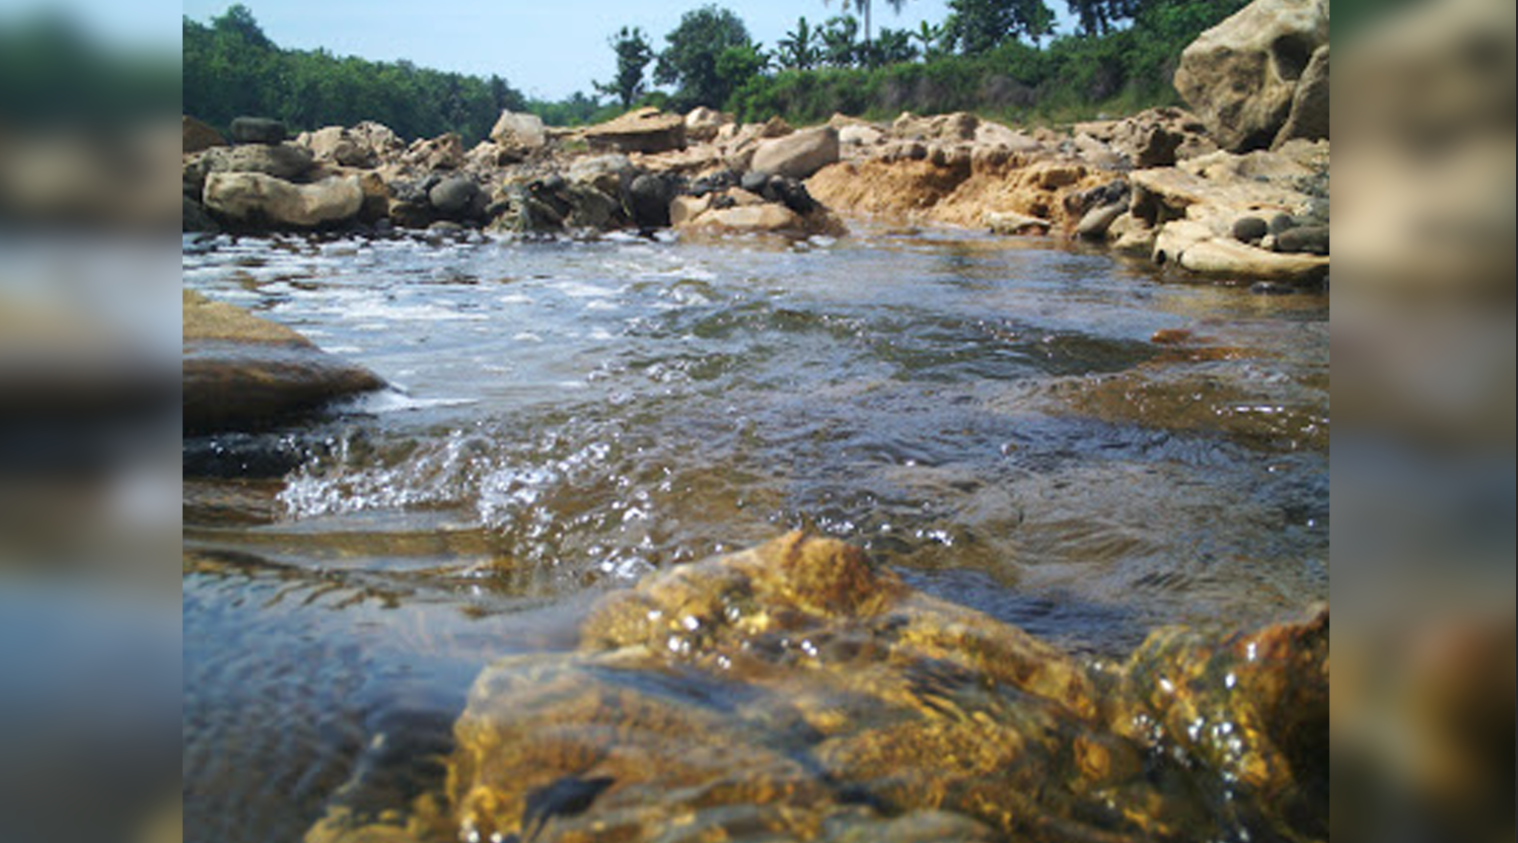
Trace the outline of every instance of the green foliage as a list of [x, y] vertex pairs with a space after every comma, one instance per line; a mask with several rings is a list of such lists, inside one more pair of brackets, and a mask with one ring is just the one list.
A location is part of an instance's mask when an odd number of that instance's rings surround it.
[[729, 57], [728, 76], [719, 71], [719, 61], [730, 48], [749, 48], [757, 51], [742, 20], [731, 11], [711, 4], [685, 14], [677, 27], [666, 36], [667, 48], [659, 55], [654, 78], [660, 84], [677, 86], [678, 91], [670, 101], [681, 111], [703, 105], [720, 109], [743, 79], [729, 74], [737, 69], [736, 59]]
[[616, 116], [626, 110], [617, 105], [602, 105], [597, 99], [577, 91], [564, 100], [556, 102], [537, 100], [529, 100], [525, 105], [525, 110], [541, 117], [548, 126], [579, 126], [603, 122]]
[[1010, 39], [1025, 37], [1036, 44], [1053, 31], [1054, 15], [1042, 0], [949, 0], [950, 15], [945, 24], [946, 36], [966, 55], [985, 55]]
[[954, 55], [946, 54], [947, 43], [956, 35], [949, 25], [923, 27], [911, 37], [926, 48], [919, 63], [899, 62], [869, 69], [835, 67], [811, 71], [789, 69], [751, 79], [736, 91], [727, 107], [745, 120], [761, 120], [778, 114], [795, 124], [820, 122], [836, 112], [885, 120], [907, 110], [922, 114], [973, 111], [1008, 121], [1063, 121], [1088, 118], [1101, 112], [1126, 113], [1179, 102], [1170, 83], [1181, 51], [1206, 29], [1242, 8], [1248, 0], [1153, 0], [1137, 12], [1131, 26], [1099, 35], [1082, 34], [1059, 37], [1041, 48], [1010, 35], [1029, 33], [1029, 25], [1011, 3], [1009, 30], [991, 44]]
[[822, 58], [818, 45], [818, 31], [812, 28], [804, 15], [798, 21], [795, 29], [787, 33], [776, 45], [776, 60], [781, 69], [808, 70], [816, 66]]
[[624, 27], [609, 41], [617, 57], [618, 73], [611, 83], [595, 83], [597, 92], [617, 98], [624, 109], [630, 109], [646, 91], [644, 80], [646, 68], [654, 59], [654, 52], [644, 32], [639, 28]]
[[430, 137], [451, 131], [459, 133], [469, 144], [485, 139], [502, 109], [525, 110], [528, 102], [501, 77], [482, 78], [419, 68], [409, 62], [375, 62], [352, 57], [337, 57], [324, 50], [306, 51], [280, 49], [265, 35], [246, 7], [235, 4], [208, 26], [183, 18], [182, 76], [183, 110], [225, 130], [236, 115], [256, 115], [280, 118], [295, 131], [330, 125], [352, 125], [365, 120], [381, 121], [405, 138]]

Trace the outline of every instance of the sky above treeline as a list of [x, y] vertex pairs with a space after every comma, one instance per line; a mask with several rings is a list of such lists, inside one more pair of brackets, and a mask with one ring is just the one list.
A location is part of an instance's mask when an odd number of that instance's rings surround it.
[[[267, 35], [281, 47], [301, 49], [325, 48], [332, 53], [385, 61], [407, 59], [420, 66], [481, 76], [497, 74], [531, 97], [558, 101], [576, 91], [593, 92], [592, 82], [612, 79], [616, 63], [607, 39], [623, 26], [642, 26], [658, 50], [683, 13], [703, 5], [703, 0], [454, 0], [244, 0]], [[820, 0], [740, 0], [721, 4], [741, 15], [753, 37], [770, 49], [804, 15], [813, 26], [840, 12], [839, 0], [826, 5]], [[899, 16], [882, 0], [874, 3], [874, 27], [916, 29], [921, 21], [941, 22], [947, 15], [946, 0], [908, 0]], [[236, 0], [183, 0], [183, 14], [202, 23], [220, 14]], [[1066, 12], [1062, 0], [1049, 4], [1058, 14]]]

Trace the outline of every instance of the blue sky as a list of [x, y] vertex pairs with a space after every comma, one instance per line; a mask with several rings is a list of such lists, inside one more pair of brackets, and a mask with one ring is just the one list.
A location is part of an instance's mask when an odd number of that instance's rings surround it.
[[[599, 0], [449, 0], [443, 3], [414, 0], [244, 0], [266, 33], [281, 46], [306, 49], [323, 47], [336, 54], [383, 60], [409, 59], [418, 65], [479, 75], [499, 74], [528, 95], [557, 100], [579, 89], [590, 93], [592, 81], [612, 78], [615, 61], [606, 39], [624, 25], [642, 26], [660, 49], [664, 35], [676, 26], [683, 12], [701, 6], [704, 0], [646, 0], [634, 3]], [[804, 14], [813, 25], [838, 12], [838, 0], [827, 6], [820, 0], [739, 0], [721, 3], [741, 15], [754, 37], [770, 47]], [[876, 2], [875, 27], [915, 28], [921, 20], [941, 21], [946, 15], [945, 0], [909, 0], [898, 17], [885, 2]], [[234, 0], [183, 0], [183, 14], [202, 22], [222, 13]], [[1051, 4], [1063, 12], [1062, 1]]]

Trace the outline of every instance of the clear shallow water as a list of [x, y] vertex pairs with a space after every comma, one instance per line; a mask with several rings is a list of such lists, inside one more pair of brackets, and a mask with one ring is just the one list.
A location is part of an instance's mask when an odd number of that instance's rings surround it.
[[[346, 779], [378, 764], [394, 772], [397, 804], [437, 773], [421, 760], [442, 751], [471, 679], [495, 656], [570, 646], [574, 613], [591, 595], [660, 568], [760, 542], [800, 525], [862, 545], [923, 589], [986, 612], [1081, 653], [1121, 655], [1156, 625], [1182, 622], [1216, 630], [1271, 621], [1328, 597], [1328, 304], [1325, 296], [1259, 297], [1242, 288], [1175, 284], [1102, 256], [957, 232], [874, 231], [834, 243], [605, 241], [592, 243], [246, 240], [185, 241], [184, 283], [287, 324], [399, 386], [328, 417], [270, 432], [187, 442], [184, 599], [186, 831], [189, 840], [296, 840]], [[1160, 331], [1191, 331], [1179, 344], [1151, 341]]]

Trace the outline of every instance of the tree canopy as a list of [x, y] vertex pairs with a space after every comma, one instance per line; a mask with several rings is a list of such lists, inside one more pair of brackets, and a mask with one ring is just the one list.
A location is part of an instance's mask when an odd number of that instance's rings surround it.
[[[742, 19], [730, 10], [713, 5], [708, 5], [682, 15], [681, 23], [666, 36], [667, 48], [659, 55], [654, 77], [658, 83], [677, 86], [678, 92], [671, 101], [682, 110], [702, 105], [720, 109], [734, 90], [747, 80], [746, 76], [724, 75], [718, 62], [728, 50], [734, 48], [747, 48], [758, 52]], [[729, 74], [741, 69], [742, 63], [729, 58], [726, 68]]]
[[482, 78], [419, 68], [409, 62], [375, 62], [353, 57], [337, 57], [324, 50], [306, 51], [281, 49], [267, 37], [247, 7], [237, 3], [205, 26], [187, 17], [183, 18], [182, 87], [183, 110], [225, 130], [236, 115], [259, 115], [279, 118], [294, 129], [312, 129], [327, 125], [352, 125], [367, 119], [385, 123], [404, 138], [429, 137], [453, 130], [472, 143], [486, 137], [502, 109], [525, 110], [528, 101], [501, 77]]

